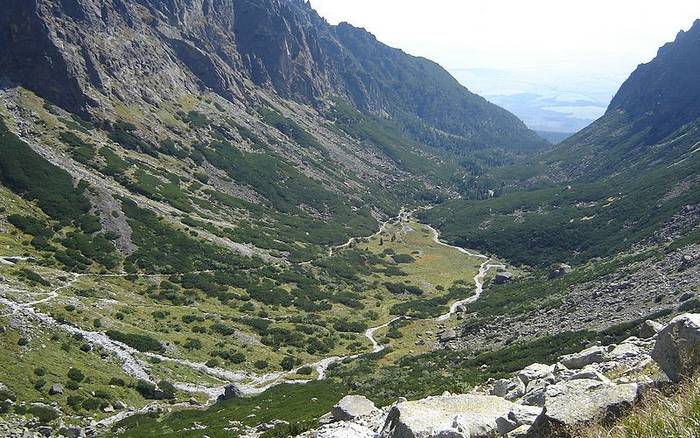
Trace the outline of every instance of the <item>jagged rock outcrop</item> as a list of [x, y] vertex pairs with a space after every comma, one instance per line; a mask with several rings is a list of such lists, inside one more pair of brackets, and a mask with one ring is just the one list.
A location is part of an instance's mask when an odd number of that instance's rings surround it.
[[648, 63], [640, 65], [623, 84], [609, 106], [608, 113], [618, 112], [634, 120], [639, 128], [652, 125], [656, 128], [644, 134], [649, 144], [661, 140], [681, 126], [698, 118], [700, 111], [700, 90], [697, 86], [700, 76], [700, 19], [697, 19], [689, 31], [681, 31], [674, 42], [667, 43], [659, 49], [656, 58]]

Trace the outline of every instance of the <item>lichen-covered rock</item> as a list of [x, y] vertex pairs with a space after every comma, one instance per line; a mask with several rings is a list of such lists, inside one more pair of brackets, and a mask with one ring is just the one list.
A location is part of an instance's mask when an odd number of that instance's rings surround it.
[[532, 382], [538, 380], [546, 378], [553, 375], [552, 374], [554, 370], [554, 366], [536, 363], [528, 366], [519, 372], [518, 371], [517, 375], [526, 387]]
[[590, 366], [587, 366], [582, 369], [574, 372], [572, 375], [567, 376], [566, 380], [591, 380], [609, 384], [611, 383], [610, 380], [601, 373], [595, 369]]
[[343, 423], [335, 423], [324, 426], [319, 429], [312, 434], [312, 438], [374, 438], [378, 435], [374, 431], [358, 424], [345, 422]]
[[685, 376], [689, 376], [692, 372], [700, 366], [700, 314], [684, 314], [675, 318], [657, 334], [656, 344], [651, 354], [652, 357], [671, 380], [678, 382]]
[[532, 427], [533, 433], [541, 434], [536, 436], [546, 436], [568, 427], [578, 426], [606, 416], [617, 416], [630, 407], [638, 398], [638, 385], [634, 383], [617, 385], [608, 384], [595, 380], [578, 379], [559, 383], [548, 387], [545, 394], [544, 412], [535, 422]]
[[525, 393], [525, 386], [520, 378], [516, 377], [508, 379], [500, 379], [493, 382], [488, 394], [504, 398], [511, 401], [522, 397]]
[[529, 426], [533, 424], [542, 413], [543, 409], [540, 407], [521, 405], [515, 404], [508, 413], [496, 419], [497, 428], [498, 434], [505, 435], [525, 426]]
[[404, 402], [393, 406], [388, 415], [381, 436], [388, 438], [441, 438], [445, 437], [456, 438], [471, 438], [491, 436], [498, 431], [497, 419], [508, 415], [514, 404], [502, 398], [493, 396], [473, 394], [462, 395], [433, 397], [417, 401]]
[[614, 360], [622, 360], [635, 357], [638, 357], [642, 355], [642, 351], [638, 346], [631, 342], [623, 342], [615, 347], [609, 354], [609, 359]]

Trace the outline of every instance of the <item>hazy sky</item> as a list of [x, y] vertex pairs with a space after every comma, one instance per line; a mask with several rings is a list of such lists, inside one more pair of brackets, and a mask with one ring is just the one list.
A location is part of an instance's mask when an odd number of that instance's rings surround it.
[[581, 93], [605, 105], [621, 83], [638, 64], [652, 59], [661, 44], [673, 40], [680, 29], [688, 29], [696, 18], [700, 18], [700, 0], [597, 0], [577, 1], [555, 0], [311, 0], [312, 5], [332, 24], [345, 21], [373, 32], [381, 41], [415, 55], [428, 57], [440, 63], [473, 91], [486, 95], [495, 95], [540, 90], [569, 93]]

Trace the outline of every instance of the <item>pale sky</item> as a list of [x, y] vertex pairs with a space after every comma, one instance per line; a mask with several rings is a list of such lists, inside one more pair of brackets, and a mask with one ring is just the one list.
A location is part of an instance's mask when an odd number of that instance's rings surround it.
[[311, 0], [312, 6], [332, 24], [345, 21], [374, 33], [380, 41], [414, 55], [430, 58], [446, 68], [471, 90], [484, 95], [499, 95], [547, 89], [554, 92], [581, 94], [606, 105], [621, 83], [639, 63], [647, 62], [653, 58], [659, 46], [673, 39], [681, 29], [687, 30], [700, 15], [700, 0], [589, 0], [583, 1], [541, 0]]

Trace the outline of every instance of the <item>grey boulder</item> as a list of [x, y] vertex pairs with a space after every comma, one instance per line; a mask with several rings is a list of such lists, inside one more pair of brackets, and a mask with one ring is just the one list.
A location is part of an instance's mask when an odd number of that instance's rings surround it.
[[439, 337], [441, 342], [448, 342], [457, 338], [457, 335], [454, 329], [447, 329], [441, 333]]
[[591, 364], [603, 362], [607, 360], [608, 356], [607, 350], [603, 347], [599, 346], [594, 346], [580, 352], [567, 355], [561, 357], [559, 362], [570, 369], [579, 369]]
[[637, 401], [639, 389], [636, 383], [616, 385], [608, 384], [595, 380], [578, 379], [559, 383], [548, 387], [545, 394], [544, 411], [542, 415], [538, 417], [532, 427], [532, 432], [539, 435], [534, 436], [548, 436], [553, 435], [568, 428], [583, 425], [603, 417], [616, 417], [629, 408]]
[[538, 380], [544, 379], [548, 377], [553, 378], [554, 366], [535, 363], [528, 366], [519, 372], [517, 373], [517, 377], [521, 380], [526, 387], [532, 382]]
[[336, 423], [323, 426], [312, 434], [312, 438], [374, 438], [378, 435], [373, 431], [363, 426], [353, 423], [347, 423]]
[[224, 389], [224, 393], [218, 397], [218, 401], [222, 401], [229, 400], [235, 398], [239, 398], [243, 396], [242, 392], [237, 386], [233, 384], [228, 384]]
[[48, 395], [60, 395], [64, 393], [64, 390], [61, 384], [53, 384], [50, 388], [48, 393], [50, 394]]
[[672, 381], [677, 382], [686, 376], [690, 376], [695, 369], [700, 365], [700, 314], [684, 314], [675, 318], [657, 334], [656, 343], [651, 355], [661, 368]]
[[641, 324], [639, 334], [640, 338], [645, 339], [651, 338], [663, 329], [663, 325], [659, 323], [652, 320], [648, 320]]
[[489, 391], [490, 395], [501, 397], [511, 401], [522, 397], [525, 393], [525, 386], [520, 378], [517, 377], [509, 379], [501, 379], [494, 381]]
[[531, 426], [543, 412], [543, 408], [539, 407], [522, 405], [515, 404], [508, 413], [496, 419], [497, 429], [498, 434], [505, 435], [525, 426]]
[[359, 417], [367, 415], [377, 410], [376, 406], [373, 402], [362, 396], [356, 395], [348, 395], [343, 398], [332, 408], [331, 413], [333, 417], [336, 421], [346, 421], [353, 420]]
[[497, 419], [508, 415], [514, 404], [502, 398], [494, 396], [475, 394], [431, 397], [422, 400], [399, 403], [391, 408], [387, 417], [381, 436], [387, 438], [476, 438], [493, 436], [498, 431]]

